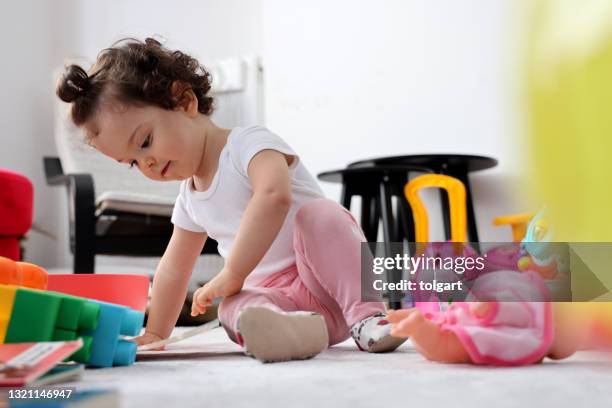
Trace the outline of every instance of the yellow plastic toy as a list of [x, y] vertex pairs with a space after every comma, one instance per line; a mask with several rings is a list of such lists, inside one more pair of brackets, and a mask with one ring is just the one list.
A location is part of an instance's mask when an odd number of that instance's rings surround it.
[[524, 237], [526, 233], [528, 224], [535, 214], [533, 213], [523, 213], [521, 214], [517, 214], [501, 216], [497, 217], [493, 220], [493, 224], [497, 226], [510, 225], [512, 232], [512, 236], [513, 242], [520, 242]]
[[409, 203], [412, 210], [415, 228], [415, 236], [416, 242], [428, 242], [429, 238], [429, 220], [426, 207], [418, 195], [418, 191], [424, 188], [437, 187], [446, 190], [449, 200], [449, 207], [451, 226], [451, 242], [466, 242], [467, 238], [466, 203], [466, 191], [464, 185], [460, 180], [446, 175], [434, 174], [427, 174], [415, 178], [406, 184], [404, 190], [405, 196]]

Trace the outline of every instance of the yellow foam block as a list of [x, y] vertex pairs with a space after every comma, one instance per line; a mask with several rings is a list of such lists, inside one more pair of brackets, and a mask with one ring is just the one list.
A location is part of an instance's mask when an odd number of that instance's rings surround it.
[[14, 286], [0, 285], [0, 344], [3, 344], [11, 317], [11, 315], [17, 287]]

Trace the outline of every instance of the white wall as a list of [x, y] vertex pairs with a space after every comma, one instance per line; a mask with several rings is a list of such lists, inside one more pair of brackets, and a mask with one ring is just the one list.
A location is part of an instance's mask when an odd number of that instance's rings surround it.
[[167, 46], [189, 52], [200, 59], [203, 64], [208, 60], [223, 58], [260, 51], [262, 47], [261, 0], [178, 0], [174, 1], [120, 0], [101, 1], [87, 0], [60, 0], [63, 11], [69, 15], [69, 31], [60, 38], [60, 42], [69, 43], [66, 56], [81, 56], [93, 61], [99, 51], [121, 38], [133, 36], [140, 39], [156, 34], [165, 37]]
[[[214, 0], [145, 1], [27, 0], [6, 4], [0, 17], [0, 33], [4, 39], [0, 83], [5, 96], [0, 101], [0, 165], [22, 172], [32, 179], [36, 188], [35, 223], [59, 236], [56, 241], [31, 231], [27, 246], [28, 259], [47, 266], [68, 265], [65, 198], [62, 190], [44, 185], [41, 156], [56, 153], [51, 134], [54, 96], [51, 72], [67, 57], [80, 57], [92, 62], [98, 51], [125, 36], [163, 35], [168, 46], [192, 52], [203, 62], [241, 54], [262, 54], [265, 68], [266, 125], [293, 144], [313, 173], [344, 166], [347, 162], [366, 157], [427, 152], [454, 152], [493, 155], [501, 161], [498, 169], [473, 177], [482, 240], [509, 239], [509, 232], [487, 227], [494, 215], [520, 209], [508, 182], [521, 167], [517, 115], [516, 40], [516, 15], [513, 0], [441, 0], [433, 3], [423, 0], [348, 1]], [[338, 199], [339, 190], [336, 186], [324, 185], [329, 197]]]
[[98, 52], [115, 41], [127, 36], [143, 37], [157, 34], [165, 37], [167, 46], [190, 52], [202, 62], [244, 54], [260, 54], [262, 49], [261, 0], [183, 0], [173, 1], [115, 0], [102, 2], [90, 0], [24, 0], [6, 3], [0, 16], [0, 34], [3, 39], [2, 62], [0, 69], [0, 87], [4, 96], [0, 101], [0, 166], [22, 172], [33, 181], [35, 188], [35, 223], [56, 235], [58, 239], [51, 239], [31, 231], [25, 248], [28, 260], [48, 267], [69, 266], [71, 262], [68, 249], [67, 213], [64, 189], [47, 187], [43, 179], [42, 156], [56, 154], [52, 133], [53, 125], [54, 84], [52, 78], [52, 71], [61, 66], [66, 58], [75, 58], [93, 63]]
[[[511, 239], [509, 231], [490, 227], [492, 217], [520, 208], [508, 186], [510, 177], [520, 168], [516, 103], [517, 11], [512, 0], [445, 1], [389, 0], [378, 2], [349, 0], [296, 2], [265, 0], [263, 13], [266, 111], [267, 125], [290, 142], [313, 172], [339, 168], [356, 159], [390, 155], [425, 153], [464, 153], [489, 155], [499, 159], [500, 167], [472, 178], [481, 240]], [[328, 184], [324, 187], [330, 197], [339, 198], [339, 188]]]
[[[45, 186], [42, 166], [42, 156], [53, 150], [52, 123], [52, 105], [53, 95], [50, 72], [52, 65], [53, 48], [52, 37], [53, 28], [51, 2], [30, 0], [26, 0], [3, 5], [0, 15], [0, 37], [2, 41], [0, 72], [0, 90], [2, 94], [0, 101], [0, 167], [8, 168], [26, 175], [35, 184], [35, 224], [42, 224], [51, 231], [55, 230], [54, 216], [56, 207], [54, 203], [59, 197], [59, 192], [51, 190]], [[57, 262], [56, 241], [35, 232], [29, 232], [26, 244], [26, 257], [35, 262]]]

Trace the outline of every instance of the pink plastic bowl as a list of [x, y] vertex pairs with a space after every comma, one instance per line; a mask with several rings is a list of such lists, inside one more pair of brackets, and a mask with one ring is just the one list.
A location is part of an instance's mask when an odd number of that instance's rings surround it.
[[149, 286], [149, 277], [140, 275], [112, 274], [49, 274], [48, 286], [47, 290], [54, 291], [126, 306], [143, 312], [146, 310]]

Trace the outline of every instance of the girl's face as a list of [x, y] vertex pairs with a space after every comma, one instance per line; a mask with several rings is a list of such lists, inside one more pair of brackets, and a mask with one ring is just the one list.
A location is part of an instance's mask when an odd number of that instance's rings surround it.
[[109, 103], [102, 107], [91, 122], [85, 125], [86, 131], [90, 133], [91, 144], [103, 154], [129, 166], [136, 167], [148, 178], [159, 181], [182, 180], [193, 176], [201, 165], [203, 154], [205, 137], [201, 126], [198, 126], [193, 113], [188, 109], [180, 108], [169, 110], [150, 105], [144, 106], [120, 106], [115, 103]]

